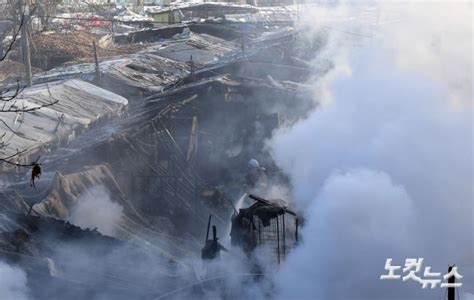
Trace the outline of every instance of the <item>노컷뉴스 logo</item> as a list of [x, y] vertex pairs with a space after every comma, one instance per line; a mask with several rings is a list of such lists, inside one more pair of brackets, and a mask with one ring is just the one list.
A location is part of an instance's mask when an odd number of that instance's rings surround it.
[[421, 275], [424, 258], [406, 258], [404, 267], [392, 265], [392, 258], [387, 258], [384, 269], [388, 271], [388, 274], [380, 276], [380, 280], [395, 280], [402, 279], [402, 281], [412, 280], [421, 284], [422, 288], [424, 289], [429, 287], [433, 289], [439, 286], [441, 288], [448, 288], [452, 287], [455, 288], [463, 286], [461, 282], [456, 282], [450, 278], [460, 279], [464, 277], [459, 274], [456, 266], [450, 267], [448, 273], [443, 275], [439, 272], [432, 272], [430, 266], [425, 266]]

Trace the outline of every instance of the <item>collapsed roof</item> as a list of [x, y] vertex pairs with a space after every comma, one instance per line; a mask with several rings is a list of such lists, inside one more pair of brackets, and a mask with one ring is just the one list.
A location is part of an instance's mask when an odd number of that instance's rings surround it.
[[[218, 38], [206, 35], [197, 35], [193, 34], [184, 39], [173, 41], [162, 42], [141, 52], [134, 54], [101, 61], [100, 66], [102, 77], [101, 86], [105, 88], [126, 96], [138, 91], [158, 92], [190, 75], [190, 67], [188, 63], [192, 55], [196, 70], [203, 65], [215, 64], [231, 56], [239, 49], [235, 44]], [[40, 82], [45, 81], [58, 80], [80, 76], [84, 80], [91, 80], [95, 74], [95, 65], [91, 63], [67, 67], [57, 68], [36, 76], [35, 80]]]
[[[160, 92], [184, 80], [192, 75], [193, 69], [195, 77], [203, 72], [215, 72], [234, 63], [248, 60], [265, 50], [285, 41], [291, 41], [293, 34], [292, 30], [285, 27], [271, 34], [267, 34], [262, 37], [250, 38], [246, 42], [243, 50], [241, 41], [230, 41], [203, 33], [199, 34], [188, 31], [184, 35], [180, 35], [175, 39], [160, 42], [135, 54], [100, 60], [100, 68], [102, 75], [101, 87], [129, 98]], [[95, 75], [95, 68], [94, 63], [56, 68], [47, 72], [36, 75], [33, 80], [39, 82], [68, 79], [78, 77], [84, 80], [92, 80]], [[180, 30], [186, 31], [184, 27]]]

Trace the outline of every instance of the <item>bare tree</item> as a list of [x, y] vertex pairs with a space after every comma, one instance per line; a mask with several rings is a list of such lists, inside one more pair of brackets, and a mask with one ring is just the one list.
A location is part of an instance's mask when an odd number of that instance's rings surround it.
[[[45, 107], [51, 106], [57, 103], [59, 101], [53, 98], [48, 88], [51, 101], [49, 103], [39, 104], [32, 107], [27, 107], [21, 104], [22, 102], [18, 101], [23, 89], [22, 85], [18, 79], [16, 84], [12, 87], [4, 89], [0, 89], [0, 123], [4, 125], [5, 131], [0, 130], [0, 163], [4, 163], [20, 167], [32, 168], [32, 184], [34, 187], [34, 179], [41, 174], [41, 170], [39, 166], [39, 158], [30, 163], [22, 164], [16, 162], [16, 158], [29, 150], [30, 149], [18, 149], [13, 153], [5, 154], [5, 149], [8, 145], [7, 137], [15, 136], [20, 136], [23, 138], [28, 139], [28, 137], [19, 133], [18, 129], [15, 130], [4, 121], [3, 115], [11, 113], [19, 114], [30, 113]], [[18, 26], [12, 28], [12, 39], [8, 44], [0, 59], [0, 63], [3, 63], [8, 57], [9, 53], [13, 50], [19, 39], [21, 27], [25, 25], [25, 19], [24, 14], [21, 14]]]
[[32, 12], [36, 11], [39, 18], [41, 22], [42, 30], [43, 31], [45, 31], [49, 30], [49, 26], [50, 16], [54, 15], [56, 13], [57, 9], [57, 5], [61, 3], [61, 1], [57, 0], [38, 0], [33, 4], [32, 5]]

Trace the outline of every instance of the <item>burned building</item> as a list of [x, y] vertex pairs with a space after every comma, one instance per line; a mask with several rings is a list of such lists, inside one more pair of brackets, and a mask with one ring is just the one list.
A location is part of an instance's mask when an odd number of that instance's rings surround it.
[[245, 252], [250, 253], [258, 247], [262, 247], [271, 252], [278, 264], [284, 259], [289, 251], [295, 246], [298, 241], [298, 218], [295, 212], [291, 211], [284, 202], [275, 200], [271, 201], [253, 195], [248, 196], [257, 202], [247, 208], [241, 208], [237, 215], [233, 216], [231, 234], [231, 243], [242, 248]]
[[[309, 96], [311, 92], [302, 82], [310, 74], [308, 67], [293, 55], [303, 57], [307, 53], [299, 48], [297, 33], [287, 26], [250, 26], [242, 40], [236, 25], [202, 23], [183, 26], [169, 37], [158, 36], [164, 31], [144, 31], [123, 42], [140, 43], [142, 38], [151, 43], [136, 53], [101, 59], [98, 70], [93, 63], [59, 67], [35, 76], [32, 90], [44, 87], [42, 93], [46, 100], [48, 87], [62, 99], [46, 114], [41, 110], [36, 114], [25, 116], [24, 125], [41, 127], [42, 138], [31, 155], [17, 158], [23, 162], [40, 155], [43, 173], [34, 190], [28, 185], [29, 170], [14, 170], [4, 174], [6, 184], [0, 187], [0, 207], [9, 214], [0, 214], [0, 231], [6, 233], [0, 244], [0, 249], [15, 249], [16, 245], [36, 245], [36, 241], [60, 242], [67, 248], [69, 242], [68, 235], [89, 230], [85, 235], [96, 235], [94, 228], [77, 228], [54, 220], [70, 220], [77, 206], [92, 198], [106, 197], [119, 211], [119, 217], [113, 219], [111, 237], [88, 240], [88, 245], [107, 243], [106, 249], [136, 247], [142, 252], [126, 251], [126, 257], [134, 256], [127, 265], [149, 263], [144, 253], [152, 254], [164, 276], [152, 272], [150, 278], [117, 276], [123, 266], [105, 267], [106, 274], [130, 285], [129, 299], [165, 292], [168, 279], [170, 288], [179, 282], [196, 281], [194, 274], [185, 280], [176, 275], [178, 269], [189, 276], [189, 259], [200, 254], [208, 216], [212, 213], [215, 226], [222, 230], [230, 225], [236, 199], [246, 192], [245, 181], [248, 159], [255, 158], [267, 169], [269, 182], [289, 183], [265, 150], [265, 140], [271, 137], [275, 129], [292, 124], [316, 105]], [[243, 246], [248, 252], [260, 246], [268, 246], [275, 254], [275, 262], [281, 261], [295, 244], [297, 226], [293, 212], [283, 205], [261, 199], [235, 216], [231, 242]], [[78, 269], [60, 267], [57, 280], [75, 279], [68, 287], [86, 286], [84, 293], [95, 291], [88, 278], [78, 275]], [[41, 229], [51, 223], [60, 234], [43, 236], [45, 231], [27, 227], [20, 231], [14, 225], [20, 222], [10, 214], [25, 215]], [[50, 258], [57, 266], [66, 265], [69, 258], [61, 253], [35, 249], [28, 254], [39, 259]], [[119, 295], [116, 282], [108, 279], [106, 288]], [[154, 278], [162, 278], [164, 283], [154, 287], [149, 286]], [[94, 255], [89, 255], [85, 269], [94, 264]], [[99, 185], [105, 192], [99, 195], [93, 191]], [[94, 273], [101, 278], [103, 270], [92, 269]], [[97, 71], [101, 72], [101, 81], [94, 81]], [[15, 137], [15, 142], [27, 143], [20, 137]], [[220, 233], [222, 241], [228, 233]], [[63, 89], [70, 91], [70, 95], [65, 95]]]

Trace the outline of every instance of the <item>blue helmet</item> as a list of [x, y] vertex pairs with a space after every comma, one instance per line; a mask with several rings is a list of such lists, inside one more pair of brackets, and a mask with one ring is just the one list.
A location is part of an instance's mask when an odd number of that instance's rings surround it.
[[250, 159], [248, 162], [248, 168], [254, 169], [255, 168], [259, 168], [259, 162], [255, 159]]

